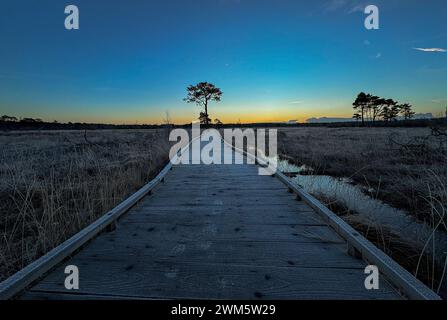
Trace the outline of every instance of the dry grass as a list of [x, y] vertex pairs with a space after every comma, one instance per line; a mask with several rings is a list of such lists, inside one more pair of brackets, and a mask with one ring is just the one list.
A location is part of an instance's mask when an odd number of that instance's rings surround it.
[[[151, 179], [168, 160], [169, 144], [166, 131], [147, 130], [91, 131], [85, 136], [82, 131], [44, 132], [0, 133], [0, 281], [53, 248], [108, 211]], [[435, 229], [447, 230], [444, 218], [447, 210], [447, 152], [443, 137], [431, 137], [429, 129], [377, 128], [295, 128], [279, 130], [278, 152], [297, 165], [305, 164], [315, 169], [315, 174], [325, 174], [337, 177], [349, 177], [358, 184], [370, 187], [373, 191], [373, 196], [395, 207], [406, 210]], [[438, 280], [445, 274], [444, 266], [435, 267], [426, 252], [418, 254], [413, 247], [401, 242], [398, 235], [354, 221], [349, 221], [359, 230], [363, 230], [367, 237], [413, 272], [419, 272], [426, 283], [431, 281], [433, 288], [435, 275]], [[335, 211], [343, 214], [347, 220], [356, 216], [332, 200], [327, 204]]]
[[[314, 168], [316, 174], [324, 174], [336, 177], [349, 177], [357, 183], [372, 189], [375, 197], [397, 208], [405, 209], [419, 219], [432, 224], [434, 214], [440, 220], [446, 213], [447, 207], [447, 145], [442, 146], [443, 137], [430, 137], [430, 129], [424, 128], [299, 128], [280, 130], [278, 145], [279, 153], [296, 164], [300, 165], [305, 164]], [[422, 143], [427, 136], [429, 138]]]
[[108, 211], [151, 179], [168, 161], [169, 144], [166, 131], [139, 130], [114, 131], [89, 131], [85, 137], [83, 131], [0, 133], [0, 281], [50, 250]]
[[[316, 170], [312, 174], [322, 174], [337, 177], [347, 177], [370, 190], [371, 197], [382, 201], [396, 208], [405, 210], [419, 220], [430, 226], [431, 230], [446, 231], [447, 197], [447, 143], [445, 136], [433, 136], [428, 128], [319, 128], [308, 128], [281, 129], [278, 138], [278, 151], [281, 156], [298, 165], [307, 165]], [[444, 262], [447, 253], [431, 247], [433, 243], [430, 238], [425, 242], [418, 244], [418, 249], [411, 244], [403, 242], [399, 236], [376, 226], [371, 227], [367, 222], [355, 221], [355, 216], [345, 209], [341, 210], [336, 204], [334, 210], [344, 215], [345, 219], [381, 248], [436, 291], [446, 291], [440, 287], [446, 270]], [[433, 256], [427, 253], [434, 252]], [[327, 201], [331, 207], [331, 201]]]

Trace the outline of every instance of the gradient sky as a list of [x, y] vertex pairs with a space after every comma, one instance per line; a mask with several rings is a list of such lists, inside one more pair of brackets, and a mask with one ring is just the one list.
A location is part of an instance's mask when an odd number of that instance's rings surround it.
[[[310, 117], [351, 117], [352, 102], [358, 92], [363, 91], [413, 104], [417, 112], [431, 112], [437, 116], [447, 107], [447, 52], [426, 52], [414, 48], [447, 48], [447, 0], [389, 0], [364, 2], [351, 0], [302, 1], [296, 0], [121, 0], [38, 0], [0, 0], [0, 113], [22, 117], [39, 117], [46, 120], [121, 123], [161, 123], [167, 110], [176, 123], [185, 123], [197, 117], [199, 107], [182, 102], [187, 85], [202, 81], [213, 82], [224, 91], [223, 101], [210, 107], [210, 116], [227, 122], [282, 121], [293, 119], [303, 121]], [[67, 31], [64, 27], [64, 7], [70, 4], [78, 5], [80, 12], [80, 31]], [[380, 9], [380, 30], [369, 31], [364, 28], [365, 15], [362, 11], [367, 4], [376, 4]]]

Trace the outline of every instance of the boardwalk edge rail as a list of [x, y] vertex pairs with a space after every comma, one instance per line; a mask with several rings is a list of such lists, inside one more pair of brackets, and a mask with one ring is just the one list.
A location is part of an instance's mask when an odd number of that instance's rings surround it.
[[[347, 242], [349, 252], [369, 263], [377, 266], [380, 271], [391, 284], [400, 291], [401, 294], [410, 299], [419, 300], [443, 300], [437, 294], [396, 262], [359, 233], [347, 223], [330, 210], [314, 197], [300, 187], [280, 171], [271, 172], [276, 177], [310, 206], [315, 210], [317, 214]], [[223, 139], [225, 143], [235, 150], [254, 160], [260, 165], [267, 166], [267, 162], [252, 154], [238, 148]]]
[[0, 300], [12, 299], [25, 289], [52, 269], [103, 231], [108, 227], [112, 225], [158, 185], [172, 168], [181, 154], [189, 149], [192, 140], [189, 144], [182, 148], [157, 176], [114, 208], [74, 235], [38, 259], [28, 265], [0, 283]]

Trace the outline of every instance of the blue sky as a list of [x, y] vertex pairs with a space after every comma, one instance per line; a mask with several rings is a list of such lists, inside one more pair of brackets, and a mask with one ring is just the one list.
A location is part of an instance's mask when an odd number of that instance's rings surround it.
[[[392, 0], [367, 2], [350, 0], [303, 1], [293, 0], [176, 0], [152, 1], [72, 0], [8, 1], [0, 0], [0, 113], [25, 117], [40, 117], [47, 120], [128, 123], [159, 123], [167, 110], [175, 122], [186, 122], [197, 116], [198, 107], [183, 102], [186, 86], [201, 81], [213, 82], [224, 91], [223, 102], [210, 108], [211, 116], [227, 122], [278, 121], [326, 116], [350, 117], [352, 102], [358, 92], [364, 91], [414, 104], [417, 112], [441, 113], [447, 105], [447, 52], [429, 52], [414, 49], [447, 48], [447, 2], [443, 0]], [[78, 5], [80, 12], [80, 30], [68, 31], [64, 28], [64, 7], [70, 4]], [[365, 30], [363, 8], [368, 4], [376, 4], [380, 10], [380, 30]]]

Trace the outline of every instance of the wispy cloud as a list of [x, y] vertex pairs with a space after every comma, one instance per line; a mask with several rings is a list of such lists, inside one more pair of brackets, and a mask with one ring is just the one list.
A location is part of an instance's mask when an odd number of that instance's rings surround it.
[[359, 2], [358, 0], [330, 0], [325, 3], [325, 7], [324, 9], [326, 12], [343, 11], [348, 14], [356, 13], [359, 12], [363, 12], [366, 7], [369, 4], [363, 1]]
[[347, 0], [331, 0], [326, 3], [325, 8], [326, 11], [330, 12], [339, 10], [346, 6], [347, 2]]
[[447, 52], [447, 50], [442, 48], [414, 48], [412, 49], [424, 52]]
[[300, 100], [297, 100], [289, 102], [289, 104], [300, 104], [304, 102]]
[[371, 59], [380, 59], [382, 57], [382, 53], [380, 52], [375, 53], [377, 54], [369, 55], [370, 60]]
[[347, 11], [349, 14], [359, 12], [364, 12], [365, 9], [367, 5], [365, 4], [358, 4], [353, 6]]
[[433, 99], [432, 101], [433, 103], [437, 103], [438, 104], [447, 102], [447, 99]]

